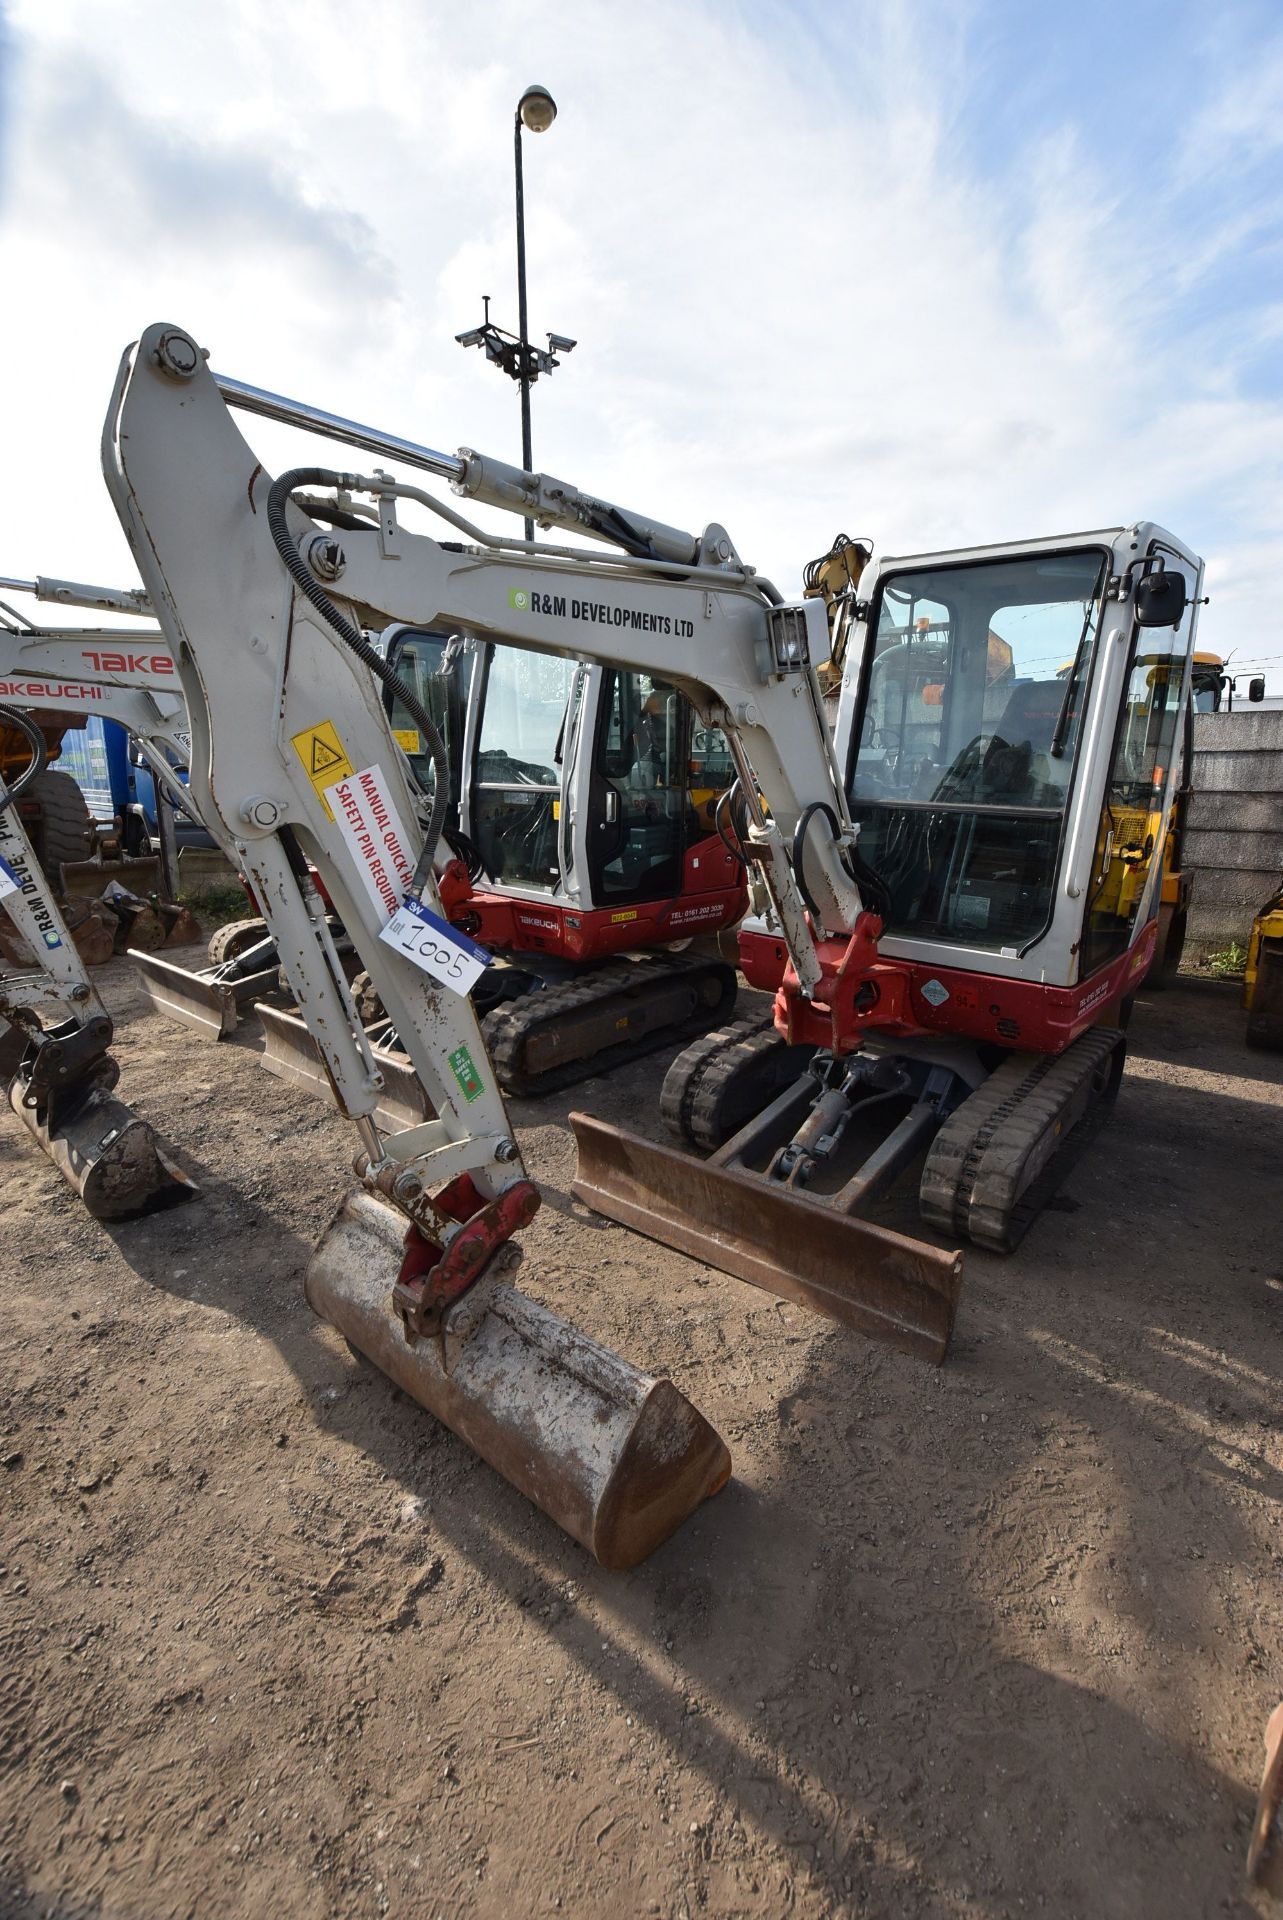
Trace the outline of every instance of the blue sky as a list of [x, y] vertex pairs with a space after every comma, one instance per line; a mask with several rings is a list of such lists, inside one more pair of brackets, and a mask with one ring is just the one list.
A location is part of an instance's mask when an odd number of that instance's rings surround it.
[[[453, 335], [479, 318], [482, 292], [512, 324], [511, 113], [527, 80], [550, 85], [562, 109], [553, 129], [527, 145], [532, 328], [576, 335], [580, 348], [534, 396], [536, 464], [636, 508], [684, 525], [723, 520], [746, 555], [788, 587], [841, 527], [895, 553], [1156, 517], [1209, 558], [1204, 643], [1283, 667], [1277, 584], [1283, 561], [1283, 8], [1244, 0], [1210, 6], [1062, 4], [662, 0], [625, 9], [565, 0], [555, 10], [501, 0], [467, 11], [435, 1], [173, 0], [162, 35], [145, 0], [14, 0], [6, 7], [0, 203], [9, 300], [8, 445], [21, 449], [28, 483], [10, 514], [0, 569], [127, 579], [128, 559], [96, 471], [98, 433], [119, 351], [150, 319], [171, 318], [196, 331], [225, 370], [438, 444], [516, 455], [515, 392]], [[258, 449], [270, 465], [289, 455], [266, 428]]]

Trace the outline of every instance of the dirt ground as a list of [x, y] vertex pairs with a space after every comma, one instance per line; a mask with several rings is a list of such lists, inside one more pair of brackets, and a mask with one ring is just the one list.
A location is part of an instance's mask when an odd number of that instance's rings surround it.
[[546, 1207], [525, 1237], [521, 1285], [635, 1361], [671, 1374], [718, 1426], [734, 1452], [734, 1481], [640, 1570], [610, 1576], [416, 1406], [357, 1365], [301, 1297], [307, 1251], [347, 1181], [353, 1138], [332, 1112], [261, 1073], [252, 1031], [215, 1048], [149, 1014], [125, 962], [99, 974], [118, 1024], [123, 1093], [154, 1123], [202, 1187], [190, 1207], [108, 1231], [94, 1224], [7, 1114], [0, 1121], [0, 1912], [7, 1916], [662, 1915], [1251, 1915], [1241, 1871], [1266, 1714], [1283, 1692], [1280, 1166], [1283, 1162], [1283, 1061], [1246, 1052], [1233, 991], [1191, 985], [1140, 1003], [1117, 1112], [1014, 1261], [969, 1253], [955, 1350], [936, 1372], [595, 1219], [571, 1199], [570, 1106], [646, 1127], [667, 1058], [515, 1114]]

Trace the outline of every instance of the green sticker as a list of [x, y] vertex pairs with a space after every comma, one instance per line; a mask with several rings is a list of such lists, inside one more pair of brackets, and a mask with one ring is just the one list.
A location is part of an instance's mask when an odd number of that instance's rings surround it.
[[530, 598], [528, 590], [519, 587], [509, 589], [508, 596], [508, 601], [510, 608], [520, 611], [529, 611]]
[[480, 1096], [483, 1090], [483, 1083], [476, 1069], [467, 1046], [462, 1045], [448, 1056], [448, 1062], [465, 1100], [470, 1103]]

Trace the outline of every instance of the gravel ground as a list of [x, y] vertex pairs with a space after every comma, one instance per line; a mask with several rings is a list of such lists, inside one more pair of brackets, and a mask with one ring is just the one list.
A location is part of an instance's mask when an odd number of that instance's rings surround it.
[[[108, 1230], [94, 1224], [10, 1117], [0, 1125], [0, 1512], [0, 1912], [7, 1916], [719, 1915], [1250, 1915], [1242, 1868], [1266, 1714], [1282, 1693], [1279, 1176], [1283, 1155], [1283, 1061], [1246, 1052], [1233, 990], [1188, 985], [1139, 1004], [1119, 1107], [1013, 1261], [969, 1254], [955, 1351], [936, 1372], [597, 1220], [571, 1199], [570, 1106], [652, 1130], [666, 1057], [514, 1113], [546, 1206], [526, 1236], [521, 1285], [638, 1363], [671, 1373], [731, 1444], [734, 1480], [640, 1570], [609, 1576], [430, 1417], [365, 1369], [304, 1304], [300, 1282], [310, 1246], [348, 1180], [354, 1139], [333, 1113], [260, 1072], [253, 1029], [216, 1048], [151, 1015], [124, 961], [99, 974], [118, 1024], [123, 1094], [152, 1121], [202, 1188], [190, 1207]], [[908, 1201], [881, 1216], [912, 1229]]]

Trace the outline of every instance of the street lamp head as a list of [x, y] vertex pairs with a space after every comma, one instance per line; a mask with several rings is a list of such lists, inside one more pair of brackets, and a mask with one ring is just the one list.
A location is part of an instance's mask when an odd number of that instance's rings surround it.
[[538, 85], [530, 85], [523, 94], [518, 104], [518, 117], [527, 130], [536, 133], [546, 131], [556, 118], [557, 108], [554, 100], [546, 88]]

